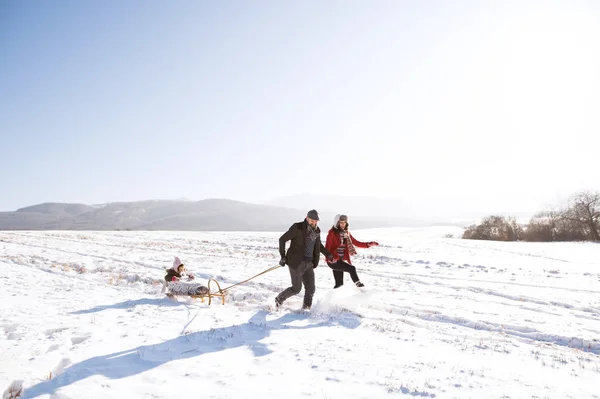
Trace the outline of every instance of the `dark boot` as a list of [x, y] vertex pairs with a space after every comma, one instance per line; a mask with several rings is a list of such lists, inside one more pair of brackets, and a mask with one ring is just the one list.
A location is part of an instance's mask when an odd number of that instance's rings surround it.
[[312, 304], [312, 297], [305, 297], [303, 303], [302, 309], [304, 310], [308, 310], [311, 308]]
[[356, 286], [360, 288], [360, 287], [364, 287], [364, 284], [359, 281], [357, 281], [355, 282]]
[[338, 270], [333, 270], [333, 275], [335, 284], [334, 288], [337, 288], [343, 285], [344, 281], [344, 276], [342, 271]]

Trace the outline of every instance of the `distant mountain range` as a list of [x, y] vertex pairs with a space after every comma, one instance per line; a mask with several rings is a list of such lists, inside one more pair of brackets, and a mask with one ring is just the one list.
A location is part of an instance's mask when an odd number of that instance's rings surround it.
[[331, 213], [344, 213], [350, 216], [364, 215], [381, 220], [388, 219], [396, 223], [400, 221], [402, 226], [410, 227], [414, 226], [451, 225], [463, 227], [475, 223], [482, 218], [491, 215], [508, 216], [528, 220], [536, 211], [507, 212], [500, 209], [486, 209], [485, 204], [480, 204], [475, 200], [463, 201], [458, 198], [448, 194], [427, 198], [407, 194], [404, 198], [380, 198], [368, 196], [307, 194], [297, 194], [278, 198], [264, 203], [268, 205], [284, 206], [292, 208], [301, 209], [317, 206], [319, 211]]
[[[13, 212], [0, 212], [0, 230], [171, 230], [194, 231], [281, 231], [288, 228], [294, 222], [303, 220], [310, 207], [297, 208], [271, 204], [254, 204], [226, 199], [208, 199], [199, 201], [177, 200], [152, 200], [132, 202], [118, 202], [99, 205], [72, 204], [66, 203], [45, 203], [21, 208]], [[349, 213], [351, 224], [354, 228], [365, 228], [407, 226], [422, 226], [436, 223], [394, 216], [354, 214]], [[322, 229], [328, 229], [332, 224], [335, 212], [325, 210], [320, 212]]]

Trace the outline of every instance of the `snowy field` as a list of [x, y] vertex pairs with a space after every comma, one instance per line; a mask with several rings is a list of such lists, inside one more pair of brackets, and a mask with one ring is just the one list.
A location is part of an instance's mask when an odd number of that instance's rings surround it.
[[588, 243], [497, 243], [444, 238], [449, 233], [460, 236], [459, 228], [381, 229], [353, 231], [357, 239], [378, 241], [382, 246], [363, 250], [353, 259], [366, 289], [357, 289], [346, 274], [344, 287], [334, 291], [332, 273], [323, 261], [316, 271], [317, 286], [313, 310], [301, 312], [302, 294], [289, 299], [282, 310], [271, 312], [274, 296], [289, 285], [288, 268], [280, 268], [231, 289], [225, 305], [188, 298], [170, 299], [160, 294], [162, 276], [177, 254], [202, 284], [213, 276], [224, 288], [278, 264], [278, 233], [116, 232], [0, 232], [0, 393], [23, 389], [22, 398], [80, 399], [85, 398], [508, 398], [600, 398], [600, 245]]

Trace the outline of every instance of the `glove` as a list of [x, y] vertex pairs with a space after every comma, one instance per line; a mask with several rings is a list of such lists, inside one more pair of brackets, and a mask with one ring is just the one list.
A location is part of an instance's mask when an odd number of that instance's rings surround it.
[[377, 246], [379, 246], [379, 243], [373, 241], [368, 243], [368, 247]]
[[195, 278], [196, 277], [192, 274], [189, 274], [188, 276], [190, 280], [194, 280]]
[[279, 262], [279, 264], [281, 267], [285, 267], [286, 265], [286, 258], [284, 255]]

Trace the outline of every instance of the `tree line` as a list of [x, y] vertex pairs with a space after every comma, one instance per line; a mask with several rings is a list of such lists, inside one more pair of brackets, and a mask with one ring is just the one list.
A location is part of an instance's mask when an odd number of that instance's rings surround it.
[[520, 241], [543, 242], [566, 241], [589, 241], [600, 242], [600, 192], [586, 192], [578, 193], [570, 197], [565, 204], [556, 209], [539, 212], [531, 218], [528, 224], [524, 226], [518, 224], [514, 218], [494, 215], [484, 218], [480, 224], [475, 224], [466, 228], [463, 234], [462, 239], [470, 239], [504, 241]]

